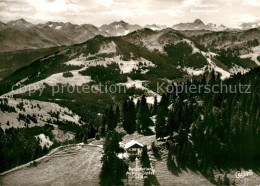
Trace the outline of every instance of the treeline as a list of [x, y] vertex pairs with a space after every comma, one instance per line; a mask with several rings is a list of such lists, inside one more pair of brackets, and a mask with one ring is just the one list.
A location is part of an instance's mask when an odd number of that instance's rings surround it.
[[[36, 159], [46, 154], [53, 148], [58, 147], [61, 143], [56, 142], [53, 135], [52, 130], [54, 130], [54, 126], [49, 124], [45, 124], [44, 126], [37, 126], [28, 128], [28, 123], [26, 128], [16, 128], [12, 127], [4, 130], [0, 127], [0, 172], [2, 172], [28, 162]], [[89, 124], [79, 125], [69, 121], [61, 121], [59, 117], [59, 112], [53, 112], [52, 115], [56, 119], [50, 119], [46, 122], [49, 123], [56, 124], [61, 131], [68, 132], [72, 132], [75, 136], [74, 140], [63, 142], [66, 143], [78, 143], [82, 142], [87, 143], [87, 140], [96, 136], [97, 130], [93, 125]], [[44, 134], [50, 138], [54, 143], [49, 150], [45, 145], [43, 148], [40, 145], [39, 140], [34, 137], [40, 134]], [[26, 115], [19, 114], [18, 120], [22, 120], [27, 122], [36, 119], [32, 117], [28, 119], [29, 115], [25, 116]], [[8, 120], [7, 125], [10, 125]]]
[[103, 114], [101, 126], [99, 130], [99, 134], [104, 137], [104, 135], [105, 137], [107, 132], [112, 131], [120, 124], [128, 134], [132, 134], [136, 131], [140, 133], [141, 134], [147, 135], [154, 134], [150, 128], [150, 127], [154, 125], [152, 120], [151, 119], [152, 113], [155, 113], [156, 106], [155, 108], [151, 107], [148, 106], [147, 101], [145, 95], [144, 95], [137, 101], [136, 105], [135, 105], [133, 98], [126, 100], [122, 105], [120, 110], [120, 108], [118, 104], [115, 109], [111, 104], [110, 108], [106, 109], [105, 113]]
[[90, 67], [83, 71], [78, 72], [83, 76], [87, 75], [92, 77], [91, 78], [97, 82], [105, 83], [106, 82], [111, 81], [116, 83], [121, 82], [126, 82], [127, 80], [127, 79], [126, 75], [122, 74], [120, 70], [119, 66], [117, 63], [113, 62], [113, 63], [107, 65], [106, 67], [101, 65], [93, 66]]
[[97, 130], [93, 125], [89, 124], [80, 125], [76, 124], [73, 122], [68, 121], [64, 121], [56, 120], [58, 121], [53, 121], [53, 123], [57, 124], [59, 129], [60, 129], [65, 132], [71, 132], [75, 134], [75, 138], [74, 141], [75, 143], [79, 143], [82, 142], [87, 143], [87, 140], [91, 138], [95, 138], [97, 131]]
[[[260, 141], [260, 124], [259, 91], [260, 69], [257, 68], [244, 75], [238, 74], [227, 80], [221, 82], [220, 77], [213, 72], [206, 77], [205, 75], [201, 81], [189, 81], [177, 84], [185, 86], [214, 85], [219, 84], [235, 87], [240, 83], [244, 85], [250, 85], [250, 89], [251, 93], [235, 92], [223, 92], [207, 93], [203, 88], [201, 92], [193, 93], [182, 93], [176, 94], [176, 92], [163, 94], [159, 104], [156, 98], [153, 105], [149, 106], [144, 95], [135, 104], [132, 98], [124, 102], [122, 106], [115, 109], [111, 106], [104, 114], [99, 134], [102, 136], [108, 132], [114, 130], [119, 123], [129, 135], [136, 131], [142, 134], [147, 135], [152, 134], [151, 128], [154, 124], [150, 118], [152, 116], [156, 116], [155, 126], [156, 138], [159, 140], [167, 140], [167, 146], [169, 150], [168, 164], [169, 169], [179, 167], [188, 167], [193, 169], [200, 170], [212, 176], [213, 169], [218, 168], [244, 168], [246, 169], [259, 167], [260, 163], [259, 159], [260, 155], [260, 151], [259, 147]], [[178, 88], [176, 84], [173, 84], [174, 89]]]
[[[203, 92], [195, 95], [187, 94], [181, 94], [177, 97], [174, 95], [168, 95], [169, 103], [173, 107], [168, 111], [167, 122], [156, 122], [162, 129], [166, 127], [166, 132], [159, 135], [156, 133], [159, 137], [171, 136], [169, 153], [175, 156], [170, 156], [171, 158], [175, 157], [177, 162], [178, 166], [186, 166], [207, 172], [209, 169], [220, 168], [243, 168], [247, 169], [258, 168], [260, 164], [259, 158], [260, 154], [259, 144], [260, 142], [260, 122], [259, 91], [260, 69], [258, 68], [243, 76], [239, 74], [230, 79], [222, 83], [224, 84], [234, 86], [239, 84], [250, 85], [250, 89], [251, 93], [242, 93], [238, 91], [235, 93], [216, 93], [208, 94]], [[207, 83], [216, 84], [221, 83], [213, 74]], [[200, 84], [203, 82], [190, 82], [190, 84]], [[156, 118], [161, 118], [160, 113], [159, 111]]]
[[[38, 158], [48, 153], [50, 149], [45, 146], [42, 148], [39, 141], [34, 137], [40, 134], [44, 134], [49, 137], [52, 142], [53, 138], [53, 135], [51, 131], [55, 128], [51, 125], [46, 124], [46, 125], [42, 127], [22, 128], [14, 128], [12, 127], [4, 131], [0, 127], [0, 172], [2, 172], [33, 160]], [[51, 148], [55, 147], [55, 143]]]
[[[186, 42], [180, 42], [176, 44], [169, 44], [164, 47], [164, 49], [169, 57], [171, 63], [176, 62], [177, 62], [176, 65], [179, 65], [183, 67], [185, 66], [188, 67], [201, 68], [205, 65], [207, 65], [207, 61], [204, 56], [200, 53], [197, 53], [193, 54], [193, 48]], [[203, 51], [208, 50], [196, 43], [196, 47]]]

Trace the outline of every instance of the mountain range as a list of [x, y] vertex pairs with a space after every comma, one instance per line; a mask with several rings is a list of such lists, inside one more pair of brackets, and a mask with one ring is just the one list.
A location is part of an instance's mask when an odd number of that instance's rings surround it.
[[222, 31], [227, 29], [229, 28], [223, 25], [221, 25], [217, 26], [217, 25], [212, 23], [204, 24], [200, 19], [196, 19], [194, 22], [188, 23], [183, 23], [177, 24], [171, 27], [176, 30], [203, 30], [218, 31]]
[[[228, 29], [224, 26], [206, 25], [200, 20], [189, 23], [182, 23], [169, 28], [162, 25], [147, 25], [143, 27], [120, 21], [98, 27], [88, 24], [79, 25], [59, 22], [50, 22], [35, 25], [22, 19], [0, 24], [0, 73], [0, 99], [0, 173], [0, 185], [29, 185], [43, 179], [42, 184], [69, 183], [87, 185], [97, 185], [104, 169], [104, 163], [100, 161], [103, 154], [118, 145], [122, 134], [124, 143], [135, 139], [150, 147], [147, 156], [154, 164], [156, 185], [171, 185], [173, 179], [178, 184], [187, 183], [187, 178], [196, 185], [210, 184], [209, 180], [223, 186], [222, 177], [216, 180], [213, 170], [209, 171], [194, 172], [192, 171], [204, 169], [204, 165], [213, 165], [219, 163], [225, 167], [234, 159], [236, 164], [232, 168], [238, 166], [250, 143], [255, 150], [259, 142], [259, 101], [260, 32], [260, 28], [240, 29]], [[240, 84], [251, 85], [252, 94], [228, 93], [206, 93], [206, 88], [193, 94], [184, 88], [180, 95], [175, 90], [180, 90], [176, 85], [194, 86], [220, 85], [221, 82], [228, 86]], [[185, 162], [192, 165], [196, 162], [196, 168], [180, 172], [176, 167], [186, 167]], [[145, 185], [138, 183], [132, 184], [134, 179], [130, 174], [126, 181], [133, 185]], [[258, 160], [260, 152], [256, 151], [253, 160]], [[110, 139], [110, 131], [119, 131], [120, 137], [115, 132]], [[116, 160], [114, 164], [109, 163], [107, 167], [119, 165]], [[115, 158], [119, 157], [116, 151], [111, 153]], [[201, 180], [205, 172], [208, 180]], [[213, 146], [217, 148], [215, 152], [210, 152]], [[242, 139], [247, 143], [242, 143], [235, 139]], [[177, 88], [170, 94], [172, 87]], [[128, 161], [130, 166], [135, 162]], [[231, 172], [232, 180], [235, 173]], [[249, 159], [252, 155], [244, 157]], [[34, 176], [27, 179], [28, 175]], [[245, 127], [239, 127], [246, 123]]]
[[[251, 69], [260, 65], [259, 57], [260, 53], [259, 43], [260, 39], [260, 29], [255, 29], [244, 31], [214, 32], [209, 32], [192, 35], [187, 32], [177, 31], [171, 28], [155, 31], [147, 28], [143, 28], [132, 32], [124, 36], [114, 37], [107, 37], [99, 35], [80, 44], [71, 45], [67, 47], [56, 49], [56, 52], [41, 58], [15, 72], [15, 77], [11, 74], [1, 81], [2, 88], [1, 94], [9, 92], [11, 87], [21, 81], [25, 84], [29, 84], [41, 82], [42, 86], [50, 81], [52, 85], [57, 84], [70, 83], [74, 84], [77, 82], [84, 83], [86, 79], [81, 75], [81, 71], [92, 66], [106, 66], [114, 61], [120, 70], [121, 74], [119, 79], [119, 83], [124, 83], [128, 77], [136, 76], [148, 81], [158, 79], [165, 79], [172, 80], [176, 78], [183, 78], [189, 76], [199, 76], [213, 70], [220, 74], [221, 79], [226, 79], [239, 72], [243, 73], [247, 72]], [[62, 73], [66, 71], [75, 75], [70, 78], [64, 78]], [[87, 82], [90, 82], [93, 77], [89, 77]], [[53, 25], [54, 28], [62, 25]], [[50, 27], [48, 25], [43, 27]], [[83, 82], [79, 79], [85, 80]]]
[[[18, 19], [20, 20], [11, 21], [7, 23], [0, 22], [0, 52], [6, 51], [10, 51], [28, 49], [33, 49], [48, 48], [50, 47], [66, 45], [66, 46], [83, 42], [97, 35], [110, 36], [120, 36], [128, 34], [136, 30], [144, 28], [149, 28], [153, 30], [161, 30], [167, 27], [164, 25], [159, 25], [155, 24], [142, 26], [135, 24], [130, 24], [123, 21], [118, 21], [107, 24], [101, 25], [99, 28], [91, 24], [85, 24], [79, 25], [70, 23], [56, 22], [49, 22], [38, 24], [33, 24], [23, 19]], [[228, 30], [231, 29], [223, 25], [218, 26], [212, 23], [204, 24], [201, 20], [197, 19], [193, 22], [189, 23], [183, 23], [177, 24], [172, 26], [173, 29], [183, 31], [195, 30], [206, 31], [213, 31], [211, 32]], [[259, 26], [259, 22], [257, 23], [246, 23], [241, 25], [241, 29], [250, 29]]]
[[[11, 23], [3, 31], [7, 36], [12, 31], [13, 35], [9, 37], [9, 41], [17, 42], [16, 46], [20, 43], [25, 45], [32, 44], [43, 47], [44, 42], [55, 45], [59, 41], [64, 45], [46, 50], [29, 50], [14, 54], [13, 52], [2, 52], [0, 58], [3, 64], [0, 69], [6, 74], [0, 82], [0, 95], [24, 97], [28, 96], [28, 88], [33, 87], [36, 94], [42, 89], [48, 90], [40, 99], [45, 101], [62, 102], [63, 105], [71, 108], [79, 115], [83, 115], [90, 110], [96, 114], [103, 111], [107, 105], [115, 100], [120, 101], [128, 95], [135, 96], [145, 93], [148, 97], [148, 103], [153, 103], [154, 96], [160, 96], [156, 91], [156, 82], [170, 82], [174, 80], [183, 80], [193, 78], [200, 78], [204, 75], [209, 75], [213, 70], [223, 80], [229, 78], [238, 73], [243, 74], [260, 65], [260, 30], [256, 28], [248, 30], [230, 30], [219, 32], [200, 30], [176, 30], [172, 28], [167, 28], [160, 30], [154, 30], [147, 28], [141, 28], [126, 35], [118, 36], [105, 36], [97, 33], [108, 33], [92, 25], [75, 25], [68, 23], [58, 23], [50, 22], [33, 26], [22, 19], [16, 23]], [[120, 85], [125, 85], [129, 90], [128, 94], [120, 95], [89, 94], [87, 97], [79, 93], [64, 95], [56, 95], [54, 100], [53, 96], [48, 94], [54, 86], [59, 85], [76, 86], [81, 87], [85, 84], [90, 84], [108, 81]], [[75, 38], [83, 37], [81, 30], [87, 29], [92, 31], [85, 31], [85, 35], [91, 34], [90, 39], [79, 44], [71, 38], [73, 32]], [[134, 28], [120, 21], [111, 26], [111, 32], [115, 28], [120, 24], [125, 25], [120, 29], [121, 34], [123, 29], [130, 29]], [[19, 39], [18, 33], [23, 33], [23, 40]], [[15, 61], [9, 60], [10, 56], [16, 56]], [[148, 83], [150, 87], [145, 87], [142, 83]], [[19, 29], [11, 27], [19, 24]], [[99, 100], [100, 104], [96, 104], [95, 100]], [[110, 27], [105, 25], [106, 31]], [[42, 35], [42, 40], [37, 39]], [[22, 56], [25, 60], [19, 60]], [[85, 107], [81, 108], [83, 103]], [[36, 95], [35, 99], [39, 99]]]
[[109, 35], [114, 36], [126, 35], [127, 34], [134, 31], [142, 28], [141, 26], [136, 24], [134, 25], [132, 25], [123, 21], [118, 21], [120, 22], [114, 22], [107, 25], [107, 24], [102, 25], [100, 28], [103, 32], [109, 33]]

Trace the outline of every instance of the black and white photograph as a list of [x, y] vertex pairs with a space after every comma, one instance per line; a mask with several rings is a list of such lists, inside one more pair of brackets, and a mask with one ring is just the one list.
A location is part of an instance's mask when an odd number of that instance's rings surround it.
[[92, 0], [0, 0], [0, 186], [131, 186], [260, 186], [260, 0]]

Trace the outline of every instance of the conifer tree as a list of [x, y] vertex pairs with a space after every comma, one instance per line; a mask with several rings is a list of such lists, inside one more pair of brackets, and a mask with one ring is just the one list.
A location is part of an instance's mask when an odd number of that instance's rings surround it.
[[127, 102], [126, 100], [123, 104], [123, 126], [127, 133], [130, 134], [134, 133], [134, 132], [136, 129], [136, 115], [135, 106], [133, 100], [134, 99], [131, 99]]
[[114, 132], [109, 132], [106, 138], [105, 144], [104, 147], [104, 153], [102, 158], [101, 159], [102, 164], [101, 171], [99, 176], [101, 185], [121, 185], [123, 184], [122, 179], [126, 176], [127, 166], [124, 162], [124, 161], [119, 159], [116, 155], [120, 150], [119, 145], [120, 140], [121, 142], [121, 138], [120, 136], [117, 132], [113, 131]]
[[161, 113], [165, 115], [163, 116], [167, 116], [168, 110], [168, 104], [169, 106], [168, 102], [169, 103], [167, 95], [164, 93], [162, 96], [161, 100], [159, 104], [159, 108], [157, 109], [159, 109], [163, 112]]
[[174, 161], [173, 158], [173, 153], [171, 149], [170, 149], [168, 153], [167, 160], [167, 167], [170, 172], [174, 173], [176, 170], [177, 166], [176, 166]]
[[107, 122], [108, 126], [108, 130], [111, 131], [116, 127], [115, 119], [115, 115], [114, 110], [112, 104], [109, 109]]
[[117, 126], [117, 124], [120, 120], [120, 110], [119, 105], [116, 106], [115, 117], [115, 123]]
[[133, 100], [133, 99], [132, 97], [129, 101], [129, 120], [130, 132], [133, 133], [134, 133], [134, 132], [136, 129], [136, 113], [135, 104]]
[[[147, 146], [144, 146], [142, 151], [141, 158], [142, 167], [145, 168], [151, 168], [149, 156], [148, 155]], [[144, 185], [150, 185], [150, 175], [145, 175], [144, 180]]]
[[148, 127], [152, 125], [152, 120], [151, 122], [149, 110], [146, 100], [145, 95], [143, 95], [141, 99], [140, 108], [137, 115], [138, 128], [138, 132], [142, 133], [146, 133], [148, 131]]
[[168, 117], [167, 122], [166, 135], [168, 135], [172, 136], [173, 134], [173, 132], [177, 132], [178, 131], [178, 127], [176, 123], [174, 121], [174, 114], [173, 110], [170, 110], [168, 113], [167, 119]]
[[152, 115], [156, 115], [158, 106], [157, 96], [155, 96], [154, 99], [154, 103], [152, 111]]
[[105, 136], [107, 125], [108, 110], [107, 108], [106, 110], [102, 117], [101, 130], [101, 136]]
[[156, 124], [155, 128], [156, 134], [156, 138], [161, 138], [166, 136], [166, 122], [164, 114], [162, 110], [163, 109], [159, 109], [159, 110], [156, 117]]
[[141, 155], [141, 161], [143, 168], [150, 168], [151, 167], [150, 164], [150, 160], [148, 154], [147, 146], [145, 145], [143, 148]]

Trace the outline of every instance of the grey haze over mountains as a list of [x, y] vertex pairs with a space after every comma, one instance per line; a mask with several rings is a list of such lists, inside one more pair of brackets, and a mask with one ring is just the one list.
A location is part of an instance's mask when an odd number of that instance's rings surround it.
[[[79, 25], [70, 23], [56, 22], [49, 22], [38, 24], [33, 24], [23, 19], [19, 19], [6, 23], [0, 22], [0, 51], [11, 51], [27, 49], [34, 49], [47, 48], [57, 46], [70, 45], [80, 43], [92, 38], [97, 35], [110, 36], [119, 36], [126, 35], [136, 30], [144, 28], [148, 28], [154, 30], [161, 30], [167, 27], [164, 25], [159, 25], [155, 24], [142, 26], [135, 24], [130, 24], [123, 21], [116, 21], [109, 24], [105, 24], [98, 27], [91, 24], [85, 24]], [[230, 29], [223, 25], [216, 26], [218, 25], [212, 23], [204, 24], [201, 20], [197, 19], [193, 22], [189, 23], [182, 23], [171, 26], [174, 30], [199, 30], [220, 31]], [[241, 25], [241, 29], [248, 29], [260, 26], [259, 22], [254, 23], [245, 23]]]

